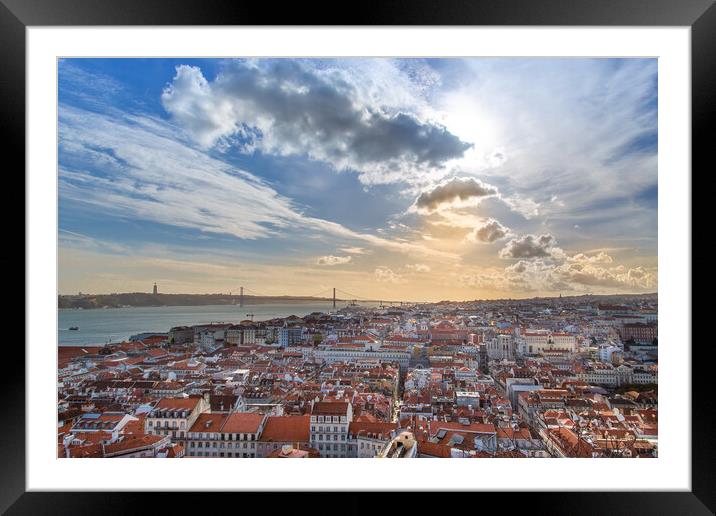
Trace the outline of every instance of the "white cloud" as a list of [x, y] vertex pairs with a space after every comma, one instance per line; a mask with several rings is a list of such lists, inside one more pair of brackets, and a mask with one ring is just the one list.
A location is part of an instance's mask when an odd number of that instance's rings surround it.
[[609, 255], [602, 251], [599, 252], [591, 256], [583, 253], [579, 253], [572, 256], [567, 257], [567, 261], [572, 262], [580, 263], [601, 264], [613, 263], [613, 258]]
[[555, 268], [554, 274], [558, 279], [568, 283], [581, 285], [588, 290], [593, 287], [632, 289], [643, 291], [654, 291], [657, 287], [657, 273], [640, 266], [632, 268], [627, 268], [623, 266], [609, 267], [601, 267], [592, 263], [580, 264], [572, 262], [563, 264]]
[[658, 281], [656, 269], [649, 269], [641, 266], [629, 268], [622, 265], [605, 267], [595, 262], [568, 260], [561, 263], [550, 260], [538, 259], [522, 260], [501, 269], [495, 268], [465, 273], [459, 277], [459, 282], [466, 286], [510, 293], [542, 292], [547, 293], [565, 292], [582, 293], [593, 292], [604, 293], [652, 292], [658, 289]]
[[403, 282], [403, 278], [398, 274], [389, 268], [385, 266], [381, 266], [376, 268], [374, 272], [376, 280], [380, 282], [395, 283], [399, 283]]
[[340, 250], [345, 253], [348, 254], [359, 254], [357, 255], [369, 254], [370, 251], [362, 247], [341, 247]]
[[413, 264], [409, 264], [404, 267], [409, 271], [410, 271], [418, 273], [426, 273], [431, 271], [431, 267], [429, 265], [420, 263], [417, 263]]
[[540, 204], [531, 199], [520, 197], [516, 195], [506, 197], [501, 197], [502, 201], [513, 210], [527, 219], [532, 219], [540, 215]]
[[366, 233], [357, 232], [331, 221], [303, 215], [288, 198], [282, 196], [259, 178], [175, 139], [174, 128], [160, 121], [144, 117], [124, 117], [120, 115], [103, 115], [62, 105], [59, 119], [60, 149], [63, 154], [59, 185], [61, 201], [89, 205], [123, 218], [134, 218], [212, 233], [227, 234], [243, 239], [254, 239], [275, 236], [289, 228], [318, 232], [342, 239], [361, 242], [392, 251], [437, 257], [453, 261], [459, 259], [456, 255], [431, 249], [420, 243], [393, 240]]

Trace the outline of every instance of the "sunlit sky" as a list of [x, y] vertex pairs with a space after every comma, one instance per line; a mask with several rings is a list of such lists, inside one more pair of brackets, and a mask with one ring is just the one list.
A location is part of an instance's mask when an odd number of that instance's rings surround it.
[[150, 291], [155, 281], [163, 293], [237, 292], [240, 285], [265, 295], [314, 295], [335, 287], [364, 298], [431, 301], [603, 293], [653, 292], [657, 291], [657, 63], [655, 59], [380, 59], [67, 59], [59, 61], [59, 290], [64, 294]]

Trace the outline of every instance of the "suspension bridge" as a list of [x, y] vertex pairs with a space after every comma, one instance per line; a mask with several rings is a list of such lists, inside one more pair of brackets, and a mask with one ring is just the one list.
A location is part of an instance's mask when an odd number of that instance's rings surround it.
[[292, 295], [260, 292], [248, 287], [241, 286], [230, 290], [230, 295], [237, 290], [239, 291], [238, 300], [239, 306], [243, 307], [248, 298], [273, 298], [284, 297], [292, 299], [308, 299], [331, 300], [334, 310], [337, 306], [337, 303], [347, 302], [351, 305], [355, 306], [361, 303], [377, 303], [382, 308], [394, 306], [398, 306], [418, 304], [417, 302], [402, 300], [385, 300], [363, 297], [336, 287], [327, 288], [309, 295]]

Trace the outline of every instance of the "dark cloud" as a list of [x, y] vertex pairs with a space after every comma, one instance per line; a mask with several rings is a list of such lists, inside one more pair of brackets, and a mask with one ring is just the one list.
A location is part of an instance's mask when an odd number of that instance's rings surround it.
[[249, 145], [243, 145], [247, 151], [258, 149], [268, 153], [284, 155], [306, 155], [314, 159], [329, 162], [338, 169], [354, 169], [364, 173], [367, 183], [391, 182], [381, 180], [381, 176], [408, 168], [419, 169], [440, 168], [447, 161], [461, 157], [470, 146], [439, 124], [423, 121], [411, 114], [371, 104], [348, 76], [337, 71], [317, 70], [299, 62], [287, 60], [266, 60], [256, 63], [240, 61], [232, 63], [211, 83], [207, 82], [199, 68], [184, 66], [177, 67], [177, 75], [161, 96], [164, 107], [199, 143], [207, 147], [233, 139], [234, 143], [241, 143], [247, 132], [246, 127], [253, 128]]
[[446, 203], [453, 202], [457, 200], [465, 201], [472, 198], [481, 198], [498, 194], [496, 187], [485, 184], [476, 179], [470, 178], [453, 178], [452, 180], [440, 185], [429, 191], [423, 192], [416, 200], [415, 205], [418, 209], [428, 211], [433, 211], [438, 208], [441, 204]]
[[486, 223], [475, 229], [472, 235], [475, 240], [482, 242], [491, 243], [503, 238], [508, 234], [509, 230], [498, 221], [494, 219], [489, 219]]
[[556, 240], [551, 234], [545, 234], [537, 236], [529, 234], [521, 237], [510, 240], [504, 248], [500, 252], [500, 257], [507, 259], [520, 259], [543, 258], [552, 257], [556, 251], [561, 252], [561, 249], [555, 248]]

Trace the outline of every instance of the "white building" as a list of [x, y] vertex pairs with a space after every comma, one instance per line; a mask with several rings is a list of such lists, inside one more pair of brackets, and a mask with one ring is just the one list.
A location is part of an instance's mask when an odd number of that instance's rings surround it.
[[397, 362], [402, 367], [407, 367], [410, 361], [411, 355], [410, 351], [406, 349], [395, 349], [383, 347], [373, 350], [368, 350], [357, 347], [351, 347], [347, 348], [326, 348], [315, 350], [314, 355], [316, 359], [324, 361], [328, 363], [339, 362], [349, 362], [366, 359], [378, 359], [385, 362]]
[[188, 398], [162, 398], [147, 416], [145, 422], [145, 433], [155, 435], [169, 435], [173, 441], [182, 441], [186, 439], [186, 434], [200, 414], [209, 410], [209, 405], [204, 397], [192, 397]]
[[252, 458], [257, 457], [259, 439], [267, 418], [265, 414], [242, 412], [233, 412], [229, 413], [207, 413], [201, 414], [190, 428], [187, 435], [186, 455], [192, 457], [243, 458]]
[[538, 354], [545, 351], [564, 350], [571, 352], [576, 352], [577, 348], [577, 341], [576, 336], [570, 333], [562, 332], [553, 332], [550, 330], [538, 330], [530, 329], [521, 334], [524, 340], [527, 354]]
[[351, 404], [347, 402], [315, 402], [311, 410], [310, 431], [310, 441], [311, 447], [317, 449], [322, 457], [334, 457], [347, 458], [349, 453], [348, 444], [348, 435], [349, 425], [352, 421], [353, 413]]
[[582, 372], [577, 374], [578, 379], [593, 385], [603, 385], [615, 387], [620, 385], [633, 383], [632, 378], [632, 369], [625, 365], [615, 366], [611, 364], [598, 363], [594, 363]]

